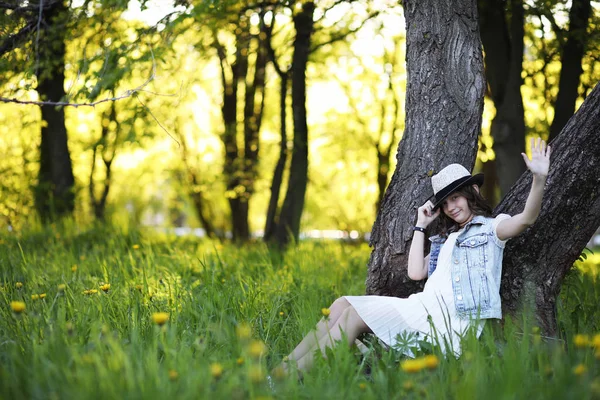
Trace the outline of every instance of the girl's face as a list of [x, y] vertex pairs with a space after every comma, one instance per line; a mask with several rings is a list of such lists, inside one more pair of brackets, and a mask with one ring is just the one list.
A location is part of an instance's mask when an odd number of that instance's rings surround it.
[[460, 226], [462, 226], [468, 222], [473, 218], [473, 213], [470, 209], [466, 197], [460, 194], [455, 192], [448, 196], [442, 205], [442, 209], [446, 216], [447, 216], [456, 222]]

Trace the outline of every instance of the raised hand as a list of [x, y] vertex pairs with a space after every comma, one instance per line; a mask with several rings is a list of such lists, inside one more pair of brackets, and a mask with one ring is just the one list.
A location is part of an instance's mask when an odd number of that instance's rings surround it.
[[433, 205], [432, 201], [427, 201], [424, 205], [418, 208], [417, 221], [416, 226], [420, 227], [425, 228], [434, 220], [439, 216], [440, 212], [440, 207], [434, 212], [432, 211]]
[[531, 138], [531, 161], [525, 153], [521, 153], [526, 164], [528, 169], [535, 175], [545, 177], [548, 175], [551, 150], [550, 146], [547, 145], [545, 141], [538, 137], [537, 139]]

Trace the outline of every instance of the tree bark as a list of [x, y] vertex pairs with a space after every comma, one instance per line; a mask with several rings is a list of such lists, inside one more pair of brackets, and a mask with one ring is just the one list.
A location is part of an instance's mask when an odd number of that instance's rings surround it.
[[236, 36], [236, 50], [235, 61], [229, 66], [227, 62], [226, 50], [218, 41], [216, 33], [214, 42], [220, 61], [223, 90], [223, 96], [222, 113], [224, 125], [224, 131], [222, 137], [225, 153], [224, 174], [226, 181], [227, 198], [230, 206], [232, 234], [234, 241], [245, 240], [249, 239], [249, 226], [247, 216], [247, 204], [243, 204], [240, 197], [241, 179], [243, 175], [244, 162], [240, 154], [238, 143], [237, 113], [238, 103], [238, 87], [243, 83], [248, 71], [248, 57], [250, 41], [250, 25], [244, 16], [240, 16]]
[[279, 64], [274, 50], [272, 44], [273, 29], [276, 20], [275, 15], [276, 10], [273, 8], [272, 13], [271, 24], [269, 25], [263, 23], [266, 39], [265, 43], [269, 59], [280, 79], [279, 101], [280, 119], [280, 134], [281, 138], [279, 156], [278, 160], [274, 169], [272, 181], [270, 189], [270, 197], [266, 217], [263, 240], [267, 242], [271, 241], [277, 226], [277, 213], [283, 176], [288, 157], [287, 140], [287, 105], [288, 85], [290, 73], [290, 67], [284, 70]]
[[[547, 181], [541, 212], [535, 224], [519, 236], [509, 241], [505, 247], [501, 291], [504, 313], [513, 314], [525, 305], [535, 309], [540, 326], [547, 335], [553, 336], [557, 335], [556, 316], [556, 300], [566, 273], [577, 259], [600, 224], [600, 136], [600, 83], [588, 96], [576, 114], [569, 121], [559, 136], [551, 143], [552, 151], [550, 171]], [[531, 175], [528, 171], [518, 181], [511, 191], [496, 208], [495, 213], [507, 213], [513, 215], [522, 210], [531, 185]]]
[[[121, 126], [117, 118], [115, 102], [112, 102], [109, 110], [103, 114], [103, 119], [102, 123], [101, 136], [100, 140], [94, 144], [90, 176], [89, 181], [89, 192], [92, 209], [96, 220], [101, 221], [105, 221], [106, 202], [111, 186], [112, 164], [116, 154]], [[100, 146], [101, 157], [105, 167], [105, 174], [101, 196], [97, 197], [96, 192], [96, 187], [94, 179], [96, 168], [96, 158]], [[111, 145], [109, 135], [110, 124], [113, 120], [115, 123], [115, 137]], [[115, 97], [115, 93], [113, 89], [112, 95]]]
[[306, 69], [310, 52], [311, 38], [314, 26], [313, 15], [315, 7], [314, 2], [307, 2], [302, 5], [302, 9], [294, 18], [294, 24], [296, 31], [291, 71], [292, 77], [292, 106], [294, 129], [294, 143], [291, 162], [289, 181], [275, 236], [275, 240], [279, 246], [286, 246], [291, 239], [298, 240], [299, 234], [301, 217], [304, 205], [308, 174], [308, 134], [306, 104]]
[[585, 51], [586, 44], [588, 40], [587, 29], [591, 11], [591, 7], [590, 0], [573, 0], [569, 15], [569, 30], [567, 34], [567, 38], [562, 49], [561, 60], [561, 67], [558, 92], [554, 107], [554, 116], [550, 130], [549, 140], [554, 139], [560, 132], [574, 112], [577, 98], [580, 79], [583, 69], [581, 64]]
[[273, 173], [273, 177], [270, 189], [270, 198], [266, 218], [264, 234], [264, 240], [269, 241], [272, 237], [275, 231], [277, 225], [276, 216], [283, 177], [288, 152], [287, 147], [287, 134], [286, 117], [287, 119], [286, 105], [288, 81], [288, 73], [283, 73], [279, 75], [281, 80], [280, 87], [280, 133], [281, 137], [280, 146], [279, 157]]
[[457, 162], [469, 168], [474, 165], [477, 149], [477, 140], [481, 125], [485, 80], [475, 0], [466, 0], [447, 2], [409, 0], [403, 2], [407, 29], [407, 73], [406, 128], [397, 152], [397, 166], [387, 190], [372, 231], [371, 244], [373, 248], [369, 262], [366, 289], [368, 294], [389, 295], [404, 297], [421, 289], [422, 283], [410, 280], [405, 271], [417, 208], [431, 196], [430, 176], [450, 163]]
[[[68, 144], [68, 139], [63, 108], [48, 106], [41, 106], [42, 122], [40, 152], [40, 166], [37, 186], [35, 192], [35, 202], [37, 211], [43, 222], [49, 222], [59, 217], [68, 216], [73, 213], [75, 197], [74, 188], [74, 178]], [[42, 101], [61, 101], [65, 95], [64, 84], [64, 68], [65, 50], [64, 35], [67, 18], [67, 9], [63, 1], [55, 3], [49, 8], [43, 10], [41, 17], [39, 44], [39, 64], [35, 71], [38, 81], [37, 90]]]
[[496, 167], [499, 187], [502, 196], [509, 191], [511, 187], [526, 169], [520, 154], [525, 151], [525, 127], [523, 102], [520, 90], [522, 82], [521, 78], [523, 54], [524, 20], [523, 3], [519, 0], [510, 0], [510, 22], [507, 24], [506, 2], [499, 0], [479, 1], [479, 8], [481, 16], [481, 37], [485, 51], [486, 76], [488, 81], [492, 99], [497, 110], [491, 126], [491, 133], [494, 140], [493, 148], [496, 155]]

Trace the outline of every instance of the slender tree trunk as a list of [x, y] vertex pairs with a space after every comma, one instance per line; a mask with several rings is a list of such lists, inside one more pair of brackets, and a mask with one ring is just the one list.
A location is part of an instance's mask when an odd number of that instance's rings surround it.
[[491, 97], [494, 102], [496, 113], [491, 126], [491, 133], [494, 139], [494, 144], [493, 148], [496, 154], [496, 166], [501, 195], [505, 194], [525, 170], [525, 166], [520, 155], [525, 149], [525, 128], [523, 103], [520, 89], [522, 81], [521, 77], [523, 54], [524, 16], [522, 1], [516, 0], [510, 0], [510, 23], [507, 24], [506, 7], [506, 2], [499, 0], [480, 1], [481, 22], [481, 36], [485, 51], [486, 75], [490, 84]]
[[270, 189], [270, 198], [267, 213], [264, 234], [264, 240], [269, 241], [272, 237], [275, 231], [277, 225], [276, 216], [283, 177], [288, 152], [287, 147], [287, 128], [286, 117], [287, 119], [286, 107], [288, 80], [288, 73], [280, 73], [281, 80], [280, 89], [280, 132], [281, 138], [279, 156], [277, 163], [274, 170], [273, 177]]
[[[553, 336], [557, 335], [556, 316], [556, 300], [565, 276], [600, 224], [600, 118], [600, 84], [598, 84], [586, 99], [576, 114], [569, 121], [559, 136], [551, 143], [552, 149], [551, 166], [545, 190], [541, 213], [535, 224], [519, 236], [508, 242], [505, 248], [501, 289], [504, 313], [514, 313], [524, 305], [533, 306], [537, 313], [538, 322], [546, 334]], [[514, 215], [522, 210], [531, 185], [531, 175], [528, 171], [518, 181], [511, 191], [501, 202], [494, 212]]]
[[[35, 202], [38, 213], [44, 222], [49, 222], [58, 217], [71, 215], [74, 210], [75, 195], [74, 190], [74, 179], [68, 144], [67, 130], [65, 124], [64, 108], [60, 108], [52, 106], [41, 106], [42, 122], [40, 152], [40, 166], [36, 191]], [[67, 16], [67, 8], [62, 1], [54, 4], [49, 8], [43, 11], [41, 18], [39, 42], [39, 65], [36, 71], [38, 82], [37, 90], [42, 101], [61, 101], [65, 95], [64, 86], [64, 68], [65, 50], [64, 35]]]
[[566, 41], [562, 49], [561, 60], [561, 68], [558, 93], [554, 107], [554, 118], [550, 130], [549, 140], [554, 139], [566, 124], [568, 120], [574, 113], [578, 92], [580, 77], [583, 71], [581, 62], [585, 52], [585, 48], [588, 40], [587, 29], [591, 11], [591, 7], [590, 0], [573, 0], [569, 15], [569, 29]]
[[417, 210], [431, 195], [430, 176], [450, 163], [457, 162], [469, 167], [473, 166], [477, 150], [477, 140], [481, 125], [485, 80], [475, 0], [440, 2], [432, 0], [412, 0], [403, 2], [407, 29], [407, 66], [408, 78], [406, 94], [406, 128], [398, 149], [397, 166], [387, 190], [372, 231], [371, 244], [373, 248], [369, 262], [366, 289], [368, 294], [390, 295], [404, 297], [422, 288], [422, 284], [409, 279], [406, 273], [406, 264]]
[[[94, 145], [90, 176], [89, 181], [89, 190], [90, 200], [95, 219], [99, 221], [105, 221], [106, 204], [111, 185], [112, 163], [116, 155], [116, 151], [118, 144], [119, 132], [121, 128], [117, 118], [115, 102], [113, 102], [110, 107], [109, 111], [102, 116], [104, 120], [115, 123], [114, 141], [110, 144], [110, 130], [109, 132], [110, 123], [102, 124], [101, 137], [99, 141]], [[105, 174], [101, 196], [97, 197], [96, 192], [96, 187], [94, 179], [96, 168], [96, 157], [100, 146], [101, 155], [105, 168]], [[116, 95], [113, 90], [113, 97]]]
[[292, 239], [297, 240], [299, 236], [300, 222], [304, 204], [308, 175], [308, 133], [306, 107], [306, 70], [314, 24], [313, 17], [315, 6], [314, 2], [307, 2], [302, 5], [302, 10], [293, 18], [296, 31], [296, 37], [294, 43], [294, 52], [292, 60], [292, 105], [294, 128], [294, 143], [291, 162], [289, 181], [276, 232], [275, 239], [280, 246], [284, 246]]

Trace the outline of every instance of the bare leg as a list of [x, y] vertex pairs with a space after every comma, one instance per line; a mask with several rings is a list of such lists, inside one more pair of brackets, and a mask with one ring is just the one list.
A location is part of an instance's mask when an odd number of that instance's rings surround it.
[[314, 353], [319, 348], [324, 355], [327, 347], [333, 347], [336, 342], [343, 339], [343, 334], [345, 334], [349, 344], [352, 345], [358, 336], [363, 333], [372, 331], [370, 329], [352, 306], [348, 306], [343, 312], [331, 329], [327, 334], [322, 336], [316, 344], [297, 361], [297, 366], [298, 370], [305, 371], [309, 369], [313, 362], [314, 358]]
[[290, 360], [298, 360], [302, 357], [317, 344], [320, 339], [325, 336], [336, 323], [345, 310], [350, 307], [350, 303], [343, 297], [334, 301], [330, 307], [331, 312], [328, 319], [323, 318], [316, 326], [314, 330], [308, 333], [287, 358]]

